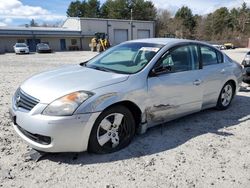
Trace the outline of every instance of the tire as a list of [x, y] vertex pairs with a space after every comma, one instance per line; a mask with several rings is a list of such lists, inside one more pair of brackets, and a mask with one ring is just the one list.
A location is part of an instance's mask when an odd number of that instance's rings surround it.
[[217, 103], [216, 108], [219, 110], [225, 110], [229, 107], [234, 96], [235, 90], [234, 86], [231, 82], [227, 82], [223, 87], [220, 93]]
[[103, 50], [101, 44], [98, 43], [96, 49], [97, 47], [97, 52], [102, 52]]
[[135, 121], [131, 112], [127, 108], [123, 106], [118, 105], [109, 108], [103, 111], [100, 115], [95, 122], [90, 135], [88, 150], [91, 152], [101, 154], [107, 153], [111, 153], [119, 150], [129, 145], [135, 134]]

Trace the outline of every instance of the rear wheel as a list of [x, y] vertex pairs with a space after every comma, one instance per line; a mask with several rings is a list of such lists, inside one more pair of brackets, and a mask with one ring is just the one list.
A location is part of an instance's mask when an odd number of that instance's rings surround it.
[[95, 153], [109, 153], [114, 152], [123, 148], [127, 146], [131, 141], [135, 133], [135, 122], [133, 116], [129, 110], [126, 107], [122, 106], [114, 106], [102, 112], [102, 113], [97, 119], [92, 129], [89, 141], [89, 151], [91, 151]]
[[233, 84], [231, 82], [227, 82], [223, 87], [221, 91], [220, 95], [217, 102], [217, 109], [222, 110], [223, 110], [227, 109], [230, 105], [234, 95], [235, 90]]

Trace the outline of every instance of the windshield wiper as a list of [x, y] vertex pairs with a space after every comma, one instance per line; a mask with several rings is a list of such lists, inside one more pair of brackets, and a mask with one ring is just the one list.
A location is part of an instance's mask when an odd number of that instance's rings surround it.
[[92, 66], [88, 66], [88, 68], [92, 68], [98, 70], [108, 72], [115, 72], [112, 70], [104, 67], [96, 66], [90, 65]]

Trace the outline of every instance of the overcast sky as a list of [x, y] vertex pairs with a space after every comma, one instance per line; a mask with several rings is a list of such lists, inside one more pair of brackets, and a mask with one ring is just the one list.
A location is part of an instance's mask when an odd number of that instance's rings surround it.
[[[13, 25], [15, 26], [24, 24], [29, 23], [33, 17], [37, 22], [42, 23], [44, 22], [53, 23], [64, 20], [66, 17], [66, 11], [71, 0], [0, 0], [0, 26]], [[167, 9], [174, 14], [181, 6], [185, 5], [192, 9], [194, 14], [201, 14], [203, 15], [211, 12], [220, 7], [224, 6], [230, 8], [236, 7], [240, 7], [244, 0], [152, 0], [156, 8], [162, 8]], [[245, 0], [245, 1], [250, 8], [250, 0]], [[105, 0], [101, 0], [102, 3]]]

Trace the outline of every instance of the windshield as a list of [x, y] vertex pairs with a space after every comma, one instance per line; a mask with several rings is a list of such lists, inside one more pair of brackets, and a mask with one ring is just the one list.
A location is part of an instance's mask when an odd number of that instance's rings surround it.
[[86, 67], [92, 68], [105, 71], [109, 71], [118, 73], [127, 74], [132, 74], [137, 72], [143, 69], [155, 55], [163, 46], [163, 45], [148, 43], [138, 43], [132, 42], [130, 43], [125, 43], [111, 48], [90, 60], [86, 65]]
[[27, 45], [25, 44], [16, 44], [16, 47], [27, 47]]
[[41, 43], [36, 45], [38, 46], [36, 47], [47, 47], [48, 49], [48, 45], [45, 43]]

